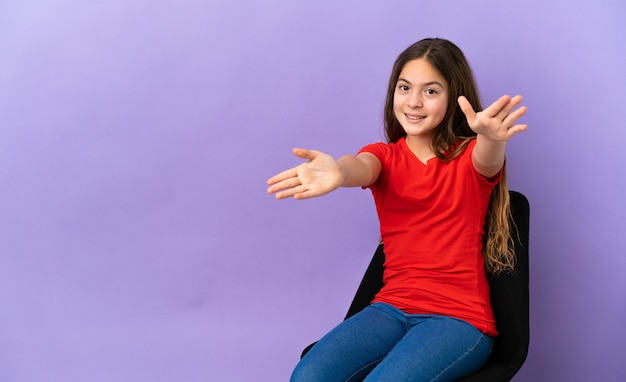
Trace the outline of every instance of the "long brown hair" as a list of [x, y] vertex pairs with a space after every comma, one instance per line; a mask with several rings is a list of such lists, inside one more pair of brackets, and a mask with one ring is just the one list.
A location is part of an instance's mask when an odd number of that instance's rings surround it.
[[[441, 161], [450, 161], [463, 152], [471, 140], [476, 138], [476, 134], [469, 126], [466, 118], [456, 101], [459, 96], [464, 95], [476, 111], [482, 110], [477, 86], [474, 75], [463, 52], [454, 44], [448, 40], [436, 38], [428, 38], [414, 43], [399, 55], [394, 64], [390, 78], [384, 110], [384, 122], [385, 136], [388, 143], [393, 143], [406, 136], [406, 133], [395, 116], [393, 108], [395, 90], [401, 71], [408, 62], [417, 59], [425, 59], [436, 68], [448, 84], [448, 105], [446, 113], [440, 125], [433, 131], [431, 145], [434, 153]], [[502, 171], [501, 181], [493, 188], [486, 218], [487, 225], [486, 235], [483, 251], [487, 272], [495, 274], [514, 269], [515, 263], [515, 253], [512, 247], [510, 220], [510, 202], [506, 179], [506, 165]]]

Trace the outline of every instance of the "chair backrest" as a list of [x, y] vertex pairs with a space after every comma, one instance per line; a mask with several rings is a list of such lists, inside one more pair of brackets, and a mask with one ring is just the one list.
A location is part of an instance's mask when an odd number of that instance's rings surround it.
[[516, 231], [513, 236], [517, 261], [514, 273], [507, 273], [497, 276], [488, 276], [491, 292], [491, 301], [500, 335], [496, 339], [494, 346], [494, 352], [504, 361], [521, 360], [522, 364], [526, 357], [529, 344], [529, 203], [525, 196], [517, 192], [510, 192], [511, 196], [512, 217]]
[[[499, 334], [495, 339], [494, 346], [490, 360], [482, 370], [472, 376], [462, 379], [462, 381], [509, 381], [520, 368], [526, 359], [529, 343], [529, 263], [528, 254], [529, 232], [529, 204], [527, 198], [519, 192], [510, 191], [514, 248], [517, 256], [515, 271], [488, 277], [489, 284], [491, 289], [491, 301]], [[355, 314], [370, 304], [376, 294], [383, 285], [383, 266], [385, 258], [383, 243], [379, 245], [367, 269], [346, 316], [347, 318]]]

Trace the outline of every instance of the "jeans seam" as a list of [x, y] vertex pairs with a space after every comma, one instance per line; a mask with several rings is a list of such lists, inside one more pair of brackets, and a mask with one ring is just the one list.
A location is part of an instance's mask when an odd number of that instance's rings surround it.
[[372, 365], [376, 365], [381, 362], [384, 358], [385, 357], [382, 357], [365, 365], [360, 368], [350, 375], [346, 380], [346, 382], [350, 382], [352, 379], [354, 377], [360, 373], [364, 370], [372, 366]]
[[455, 361], [450, 364], [437, 375], [431, 380], [433, 381], [437, 381], [441, 375], [451, 368], [468, 355], [477, 348], [481, 341], [483, 341], [483, 340], [486, 335], [481, 333], [480, 337], [478, 339], [474, 345], [463, 354], [456, 359]]
[[410, 330], [412, 326], [409, 321], [409, 315], [397, 308], [396, 308], [389, 304], [383, 303], [379, 303], [381, 304], [385, 304], [389, 306], [394, 309], [397, 309], [399, 313], [401, 313], [402, 318], [397, 317], [393, 314], [382, 308], [373, 304], [370, 307], [378, 310], [388, 315], [398, 322], [402, 323], [404, 327], [405, 333], [409, 331]]

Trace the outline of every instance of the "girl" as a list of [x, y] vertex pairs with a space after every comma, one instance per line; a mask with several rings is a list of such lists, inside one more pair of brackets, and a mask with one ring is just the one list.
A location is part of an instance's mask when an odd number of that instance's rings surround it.
[[[514, 135], [528, 128], [516, 122], [528, 109], [519, 106], [522, 96], [503, 96], [485, 109], [481, 107], [473, 74], [461, 50], [445, 39], [426, 39], [415, 43], [399, 55], [392, 70], [384, 111], [386, 143], [366, 145], [355, 156], [347, 155], [337, 159], [316, 150], [294, 149], [293, 154], [308, 161], [268, 179], [268, 192], [280, 199], [287, 198], [304, 199], [324, 195], [340, 187], [366, 187], [371, 190], [376, 205], [386, 257], [383, 287], [370, 306], [339, 325], [320, 340], [302, 359], [293, 372], [292, 381], [421, 381], [452, 381], [479, 370], [489, 358], [493, 336], [497, 335], [485, 272], [497, 273], [513, 268], [515, 256], [508, 248], [510, 234], [508, 224], [509, 203], [504, 168], [506, 143]], [[489, 219], [491, 228], [483, 249], [484, 219]]]

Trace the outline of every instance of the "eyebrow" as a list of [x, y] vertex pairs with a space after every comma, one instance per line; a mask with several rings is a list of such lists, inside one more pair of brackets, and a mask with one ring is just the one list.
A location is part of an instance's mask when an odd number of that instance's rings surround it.
[[[428, 86], [437, 85], [443, 88], [444, 86], [440, 82], [436, 81], [428, 81], [430, 82], [423, 83], [422, 86]], [[398, 78], [398, 82], [402, 81], [407, 83], [410, 84], [411, 84], [411, 82], [403, 78]]]

